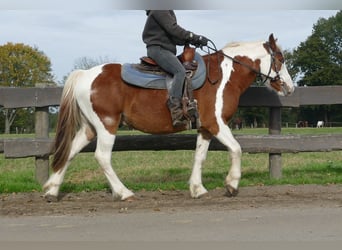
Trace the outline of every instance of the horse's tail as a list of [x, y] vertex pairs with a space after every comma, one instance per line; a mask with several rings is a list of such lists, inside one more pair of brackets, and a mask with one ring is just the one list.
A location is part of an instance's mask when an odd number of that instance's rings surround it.
[[56, 172], [64, 167], [68, 160], [70, 154], [72, 142], [75, 136], [77, 131], [81, 125], [81, 113], [76, 100], [74, 89], [77, 82], [82, 72], [81, 70], [76, 70], [71, 73], [66, 82], [63, 91], [61, 99], [60, 108], [58, 119], [56, 134], [53, 150], [54, 157], [53, 155], [52, 169]]

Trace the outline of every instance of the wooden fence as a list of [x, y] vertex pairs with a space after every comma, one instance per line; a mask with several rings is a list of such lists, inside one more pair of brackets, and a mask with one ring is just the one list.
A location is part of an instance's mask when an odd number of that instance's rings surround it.
[[[239, 106], [242, 107], [269, 107], [270, 112], [269, 119], [269, 135], [256, 136], [248, 135], [244, 135], [236, 136], [244, 152], [259, 153], [269, 153], [269, 164], [270, 176], [273, 178], [281, 178], [281, 153], [288, 153], [342, 150], [342, 134], [333, 134], [309, 136], [289, 135], [281, 135], [281, 107], [298, 107], [304, 105], [321, 105], [342, 104], [342, 86], [323, 86], [321, 87], [298, 87], [293, 95], [289, 97], [280, 97], [264, 87], [251, 87], [241, 96]], [[59, 106], [62, 88], [58, 87], [37, 87], [35, 88], [0, 88], [0, 106], [7, 108], [14, 108], [35, 107], [35, 138], [25, 139], [8, 139], [0, 140], [0, 153], [4, 153], [6, 158], [36, 157], [36, 178], [40, 183], [44, 183], [48, 179], [49, 160], [50, 150], [53, 140], [48, 134], [49, 122], [48, 116], [49, 106]], [[113, 150], [117, 151], [138, 150], [194, 150], [196, 143], [196, 135], [182, 134], [159, 136], [155, 135], [121, 136], [117, 137]], [[209, 150], [227, 150], [224, 146], [214, 139], [211, 143]], [[95, 149], [95, 140], [82, 151], [83, 152], [93, 152]]]

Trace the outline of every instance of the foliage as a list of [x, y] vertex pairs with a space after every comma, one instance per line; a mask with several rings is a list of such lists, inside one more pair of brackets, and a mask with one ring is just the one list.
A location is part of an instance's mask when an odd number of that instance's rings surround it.
[[[321, 18], [317, 22], [313, 27], [312, 35], [308, 37], [306, 41], [302, 42], [292, 53], [287, 53], [287, 61], [289, 64], [289, 70], [294, 76], [299, 86], [311, 86], [334, 85], [342, 85], [342, 11], [339, 11], [336, 15], [327, 19]], [[307, 121], [311, 124], [315, 124], [318, 120], [322, 120], [327, 124], [332, 124], [334, 122], [342, 121], [342, 105], [320, 105], [316, 106], [300, 107], [298, 114], [298, 120]]]
[[303, 76], [298, 82], [299, 86], [338, 85], [342, 85], [342, 71], [341, 67], [342, 63], [342, 11], [339, 11], [335, 16], [328, 19], [321, 18], [313, 27], [313, 33], [306, 41], [301, 43], [297, 49], [293, 53], [293, 68], [297, 74]]
[[[51, 72], [51, 63], [48, 57], [43, 52], [38, 50], [38, 48], [33, 48], [27, 45], [20, 43], [15, 44], [11, 43], [7, 43], [7, 44], [0, 46], [0, 86], [13, 87], [31, 87], [38, 83], [49, 83], [53, 84], [53, 75]], [[10, 133], [10, 128], [12, 124], [17, 123], [17, 126], [26, 131], [28, 126], [32, 125], [32, 109], [23, 109], [19, 111], [15, 109], [2, 109], [0, 119], [4, 121], [5, 125], [5, 133]]]
[[17, 87], [24, 87], [33, 86], [37, 83], [53, 83], [53, 76], [51, 72], [51, 63], [48, 57], [42, 52], [37, 49], [21, 43], [15, 44], [11, 43], [7, 43], [7, 44], [0, 46], [0, 86]]

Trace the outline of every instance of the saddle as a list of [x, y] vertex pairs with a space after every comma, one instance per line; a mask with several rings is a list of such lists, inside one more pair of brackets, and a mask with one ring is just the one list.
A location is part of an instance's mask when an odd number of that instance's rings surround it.
[[[182, 54], [178, 56], [178, 58], [182, 63], [186, 71], [196, 71], [198, 66], [198, 62], [194, 60], [195, 56], [195, 49], [187, 45], [185, 46]], [[159, 66], [152, 58], [145, 56], [144, 56], [140, 58], [140, 64], [136, 64], [135, 66], [137, 70], [140, 70], [144, 72], [152, 72], [156, 74], [162, 74], [162, 75], [166, 74], [164, 70], [161, 68]]]
[[[151, 58], [147, 57], [142, 57], [140, 63], [126, 63], [122, 65], [121, 76], [125, 83], [128, 84], [143, 88], [154, 89], [168, 89], [168, 85], [170, 76], [155, 63]], [[200, 88], [203, 84], [206, 78], [206, 66], [204, 61], [201, 55], [195, 52], [195, 50], [191, 48], [185, 48], [185, 53], [183, 52], [178, 58], [182, 61], [184, 66], [188, 70], [186, 70], [191, 76], [191, 84], [194, 90]]]

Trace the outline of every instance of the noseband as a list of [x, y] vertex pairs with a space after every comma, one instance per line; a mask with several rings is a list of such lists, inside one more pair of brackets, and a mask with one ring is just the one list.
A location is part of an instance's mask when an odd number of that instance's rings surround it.
[[[212, 47], [208, 45], [207, 44], [208, 51], [203, 51], [209, 54], [210, 55], [209, 49], [210, 50], [212, 50], [217, 53], [220, 54], [236, 63], [237, 63], [247, 68], [258, 75], [263, 77], [266, 79], [263, 81], [263, 85], [267, 80], [270, 80], [270, 82], [276, 82], [280, 80], [280, 76], [279, 71], [277, 68], [276, 61], [276, 57], [274, 57], [278, 54], [281, 54], [282, 56], [281, 52], [277, 51], [273, 51], [271, 47], [268, 42], [264, 43], [266, 44], [268, 49], [267, 50], [269, 53], [271, 57], [271, 61], [268, 73], [266, 74], [262, 73], [259, 68], [259, 70], [237, 59], [226, 54], [222, 51], [221, 50], [217, 50], [216, 46], [211, 40], [207, 41], [212, 44]], [[276, 74], [274, 77], [270, 76], [273, 67]], [[282, 64], [285, 63], [283, 59], [279, 60]]]

